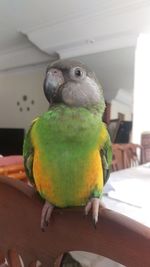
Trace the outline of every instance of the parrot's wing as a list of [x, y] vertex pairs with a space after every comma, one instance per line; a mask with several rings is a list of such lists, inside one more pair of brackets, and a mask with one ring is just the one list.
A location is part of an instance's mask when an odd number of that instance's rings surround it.
[[104, 178], [104, 184], [106, 183], [109, 177], [110, 173], [111, 164], [112, 160], [112, 147], [110, 137], [106, 127], [104, 123], [103, 122], [102, 129], [102, 138], [103, 142], [101, 143], [103, 143], [100, 149], [100, 153], [102, 161], [103, 170]]
[[33, 164], [34, 150], [31, 138], [31, 131], [33, 126], [38, 119], [37, 117], [32, 123], [27, 133], [26, 134], [24, 141], [23, 149], [24, 165], [26, 173], [31, 183], [34, 184], [33, 169]]

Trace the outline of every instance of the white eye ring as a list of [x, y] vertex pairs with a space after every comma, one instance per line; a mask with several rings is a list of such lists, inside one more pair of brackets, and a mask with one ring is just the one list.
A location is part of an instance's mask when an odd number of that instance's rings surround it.
[[70, 70], [70, 75], [72, 79], [77, 80], [83, 80], [85, 78], [86, 74], [85, 70], [80, 67], [75, 67]]

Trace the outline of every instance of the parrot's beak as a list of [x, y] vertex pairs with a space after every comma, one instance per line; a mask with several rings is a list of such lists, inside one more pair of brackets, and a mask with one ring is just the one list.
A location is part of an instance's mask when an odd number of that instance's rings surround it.
[[51, 68], [51, 69], [47, 71], [43, 86], [45, 95], [49, 103], [58, 102], [59, 102], [60, 95], [59, 92], [61, 90], [59, 90], [64, 83], [64, 78], [62, 72], [60, 70], [53, 68]]

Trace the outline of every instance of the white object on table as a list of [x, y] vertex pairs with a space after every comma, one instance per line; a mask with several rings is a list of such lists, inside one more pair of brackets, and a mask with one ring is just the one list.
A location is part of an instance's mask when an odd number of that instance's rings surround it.
[[[125, 215], [149, 227], [150, 227], [150, 213], [148, 212], [149, 208], [150, 198], [150, 163], [147, 164], [119, 171], [113, 172], [110, 175], [110, 177], [104, 189], [104, 194], [102, 199], [107, 208], [108, 208]], [[124, 266], [102, 256], [89, 253], [85, 252], [79, 252], [71, 252], [72, 256], [81, 263], [82, 267], [122, 267]]]

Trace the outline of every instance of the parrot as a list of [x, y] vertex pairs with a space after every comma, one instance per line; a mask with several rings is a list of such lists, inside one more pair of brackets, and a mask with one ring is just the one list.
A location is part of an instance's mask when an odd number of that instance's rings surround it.
[[33, 120], [25, 136], [23, 148], [23, 153], [25, 170], [30, 181], [35, 187], [41, 198], [45, 201], [41, 213], [41, 228], [44, 232], [49, 223], [54, 207], [63, 208], [83, 206], [86, 216], [91, 210], [93, 223], [97, 224], [100, 211], [104, 206], [101, 199], [103, 194], [103, 188], [109, 177], [112, 157], [112, 151], [110, 137], [103, 119], [103, 115], [105, 108], [105, 102], [103, 94], [103, 90], [94, 72], [87, 66], [83, 63], [74, 59], [60, 59], [48, 65], [43, 83], [43, 93], [50, 104], [48, 110], [43, 113]]

